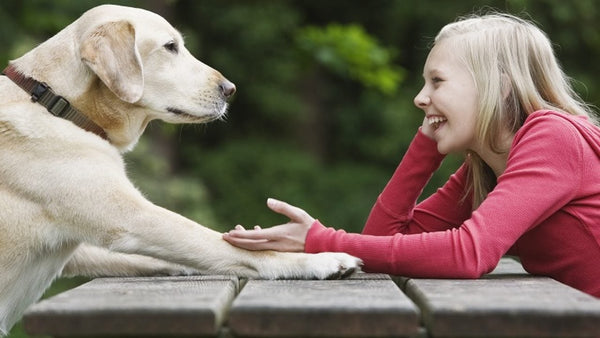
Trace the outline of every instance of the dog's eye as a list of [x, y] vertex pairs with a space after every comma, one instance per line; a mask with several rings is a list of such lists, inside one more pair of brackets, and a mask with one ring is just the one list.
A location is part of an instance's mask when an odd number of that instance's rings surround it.
[[168, 51], [173, 53], [176, 54], [178, 53], [178, 46], [174, 41], [170, 41], [164, 45], [164, 48], [168, 50]]

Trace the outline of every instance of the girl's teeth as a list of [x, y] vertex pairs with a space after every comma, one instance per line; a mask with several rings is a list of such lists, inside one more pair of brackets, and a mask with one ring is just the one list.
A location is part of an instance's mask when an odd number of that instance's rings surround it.
[[442, 117], [432, 117], [428, 119], [428, 121], [429, 125], [436, 124], [438, 124], [442, 122], [446, 121], [446, 119]]
[[432, 117], [428, 119], [428, 124], [434, 128], [434, 129], [438, 129], [441, 123], [447, 121], [447, 119], [443, 117], [439, 117], [435, 116], [437, 117]]

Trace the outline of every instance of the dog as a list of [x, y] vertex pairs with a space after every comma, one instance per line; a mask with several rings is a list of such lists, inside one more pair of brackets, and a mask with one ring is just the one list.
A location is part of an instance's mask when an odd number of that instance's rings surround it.
[[172, 123], [203, 123], [222, 118], [227, 111], [227, 100], [236, 90], [235, 85], [218, 72], [193, 57], [185, 47], [180, 33], [159, 15], [142, 9], [104, 4], [91, 9], [54, 36], [19, 58], [10, 62], [0, 77], [0, 209], [0, 335], [6, 335], [28, 306], [38, 300], [54, 279], [60, 276], [115, 276], [172, 275], [200, 273], [234, 274], [242, 277], [272, 279], [284, 278], [305, 279], [341, 278], [360, 269], [361, 260], [343, 253], [322, 253], [318, 254], [248, 251], [231, 246], [222, 239], [222, 234], [150, 202], [137, 190], [127, 177], [121, 154], [132, 149], [149, 122], [156, 119]]

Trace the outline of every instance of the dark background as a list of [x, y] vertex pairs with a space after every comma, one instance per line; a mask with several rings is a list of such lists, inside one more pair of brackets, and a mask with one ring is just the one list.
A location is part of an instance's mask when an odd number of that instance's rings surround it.
[[[300, 206], [327, 225], [359, 232], [373, 203], [395, 168], [423, 118], [423, 113], [412, 105], [412, 100], [422, 85], [422, 69], [431, 40], [442, 26], [462, 15], [494, 9], [530, 18], [544, 30], [555, 44], [556, 53], [566, 72], [575, 79], [575, 88], [587, 102], [597, 105], [600, 101], [600, 28], [600, 0], [511, 0], [505, 1], [387, 0], [353, 1], [343, 0], [262, 0], [178, 0], [116, 1], [112, 3], [145, 8], [162, 15], [184, 34], [187, 47], [197, 58], [220, 71], [239, 88], [231, 104], [227, 119], [206, 125], [170, 125], [157, 121], [151, 124], [135, 150], [126, 155], [131, 178], [153, 202], [183, 214], [209, 227], [224, 231], [237, 224], [270, 226], [286, 220], [268, 211], [265, 205], [266, 197], [275, 197]], [[40, 0], [1, 0], [0, 5], [0, 58], [3, 68], [8, 61], [21, 55], [57, 32], [100, 1]], [[462, 161], [459, 154], [448, 157], [425, 190], [424, 197], [443, 183]], [[61, 280], [57, 288], [69, 287], [80, 280]], [[18, 327], [11, 337], [22, 336]]]

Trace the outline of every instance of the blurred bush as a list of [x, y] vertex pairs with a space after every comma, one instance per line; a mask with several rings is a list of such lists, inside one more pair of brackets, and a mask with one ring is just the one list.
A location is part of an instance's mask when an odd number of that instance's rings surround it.
[[149, 138], [142, 138], [134, 150], [126, 155], [126, 159], [129, 177], [148, 199], [154, 203], [170, 210], [176, 210], [188, 218], [207, 225], [216, 224], [216, 218], [209, 202], [208, 192], [203, 180], [197, 176], [181, 174], [174, 175], [170, 170], [168, 159], [152, 151]]
[[362, 26], [354, 24], [347, 25], [335, 24], [330, 24], [324, 27], [310, 26], [300, 29], [296, 37], [298, 46], [301, 50], [309, 54], [320, 64], [344, 78], [356, 79], [366, 87], [373, 88], [390, 95], [396, 92], [402, 79], [402, 72], [400, 68], [393, 65], [394, 50], [380, 46], [373, 36], [369, 35]]
[[[118, 0], [113, 3], [142, 7], [162, 15], [184, 33], [187, 47], [201, 60], [219, 70], [237, 85], [238, 91], [233, 99], [226, 123], [217, 122], [206, 126], [184, 127], [153, 123], [135, 151], [127, 156], [132, 179], [152, 201], [212, 227], [225, 230], [237, 223], [249, 225], [281, 222], [263, 205], [268, 196], [285, 199], [303, 208], [332, 225], [358, 231], [377, 195], [400, 160], [422, 119], [422, 113], [411, 104], [422, 83], [421, 72], [431, 39], [443, 25], [464, 14], [495, 9], [530, 17], [544, 29], [556, 45], [556, 52], [567, 73], [573, 76], [577, 89], [588, 102], [598, 105], [600, 82], [593, 74], [599, 73], [600, 33], [595, 27], [600, 15], [594, 0], [567, 2], [559, 0], [486, 0], [475, 6], [469, 1], [377, 0], [355, 4], [340, 0], [322, 1], [287, 0], [283, 1], [255, 0], [204, 1], [176, 0], [130, 1]], [[0, 5], [0, 59], [5, 64], [54, 34], [89, 8], [102, 3], [98, 0], [71, 1], [65, 0], [3, 0]], [[459, 155], [449, 157], [425, 190], [424, 197], [445, 181], [462, 160]]]
[[[372, 205], [402, 156], [423, 118], [423, 113], [412, 105], [412, 100], [422, 85], [422, 70], [431, 40], [442, 26], [461, 15], [494, 9], [530, 17], [544, 29], [555, 44], [556, 53], [566, 72], [574, 78], [578, 92], [590, 103], [600, 105], [600, 63], [600, 30], [596, 29], [600, 14], [596, 0], [484, 0], [475, 5], [469, 0], [376, 0], [357, 2], [346, 1], [262, 0], [160, 0], [138, 1], [116, 0], [110, 2], [149, 9], [163, 16], [184, 34], [187, 48], [202, 61], [220, 71], [237, 85], [238, 91], [232, 100], [227, 120], [203, 126], [170, 126], [163, 123], [152, 123], [134, 151], [126, 156], [129, 174], [136, 185], [155, 203], [180, 213], [207, 226], [224, 231], [239, 223], [249, 227], [258, 224], [266, 226], [287, 221], [267, 210], [266, 197], [279, 198], [301, 207], [328, 225], [353, 231], [360, 231]], [[98, 0], [1, 0], [0, 7], [0, 60], [4, 65], [42, 42], [75, 19], [85, 10], [105, 2]], [[427, 196], [443, 183], [461, 162], [461, 154], [448, 157], [422, 194]]]
[[[130, 1], [119, 0], [114, 3], [146, 8], [163, 16], [184, 33], [187, 47], [201, 60], [219, 70], [238, 86], [226, 123], [217, 122], [204, 126], [184, 127], [153, 123], [135, 151], [127, 155], [130, 177], [152, 201], [211, 227], [224, 230], [238, 223], [247, 225], [276, 223], [284, 220], [266, 210], [265, 199], [270, 196], [284, 199], [303, 208], [330, 225], [359, 231], [376, 197], [400, 160], [422, 119], [422, 113], [411, 104], [422, 83], [421, 72], [431, 39], [443, 25], [464, 14], [495, 9], [526, 16], [525, 12], [545, 30], [556, 45], [557, 54], [567, 73], [575, 77], [577, 90], [589, 103], [598, 104], [600, 82], [593, 75], [599, 71], [596, 60], [600, 54], [600, 33], [594, 27], [600, 16], [593, 0], [566, 2], [558, 0], [484, 0], [476, 7], [469, 1], [374, 0], [355, 5], [346, 1], [254, 0], [205, 1], [175, 0]], [[0, 4], [0, 57], [4, 64], [48, 38], [89, 8], [102, 3], [97, 0], [72, 1], [64, 0], [3, 0]], [[461, 155], [448, 157], [425, 190], [424, 197], [440, 186], [461, 162]]]
[[369, 166], [336, 164], [332, 166], [320, 164], [316, 159], [305, 152], [292, 147], [260, 141], [234, 142], [223, 145], [217, 150], [204, 154], [203, 160], [196, 162], [194, 166], [202, 175], [211, 192], [212, 207], [225, 229], [229, 229], [237, 224], [251, 227], [255, 225], [267, 226], [285, 222], [286, 219], [271, 212], [266, 206], [266, 198], [271, 197], [281, 199], [300, 206], [316, 217], [322, 217], [323, 222], [345, 226], [359, 232], [365, 217], [364, 206], [372, 203], [383, 183], [381, 170]]

